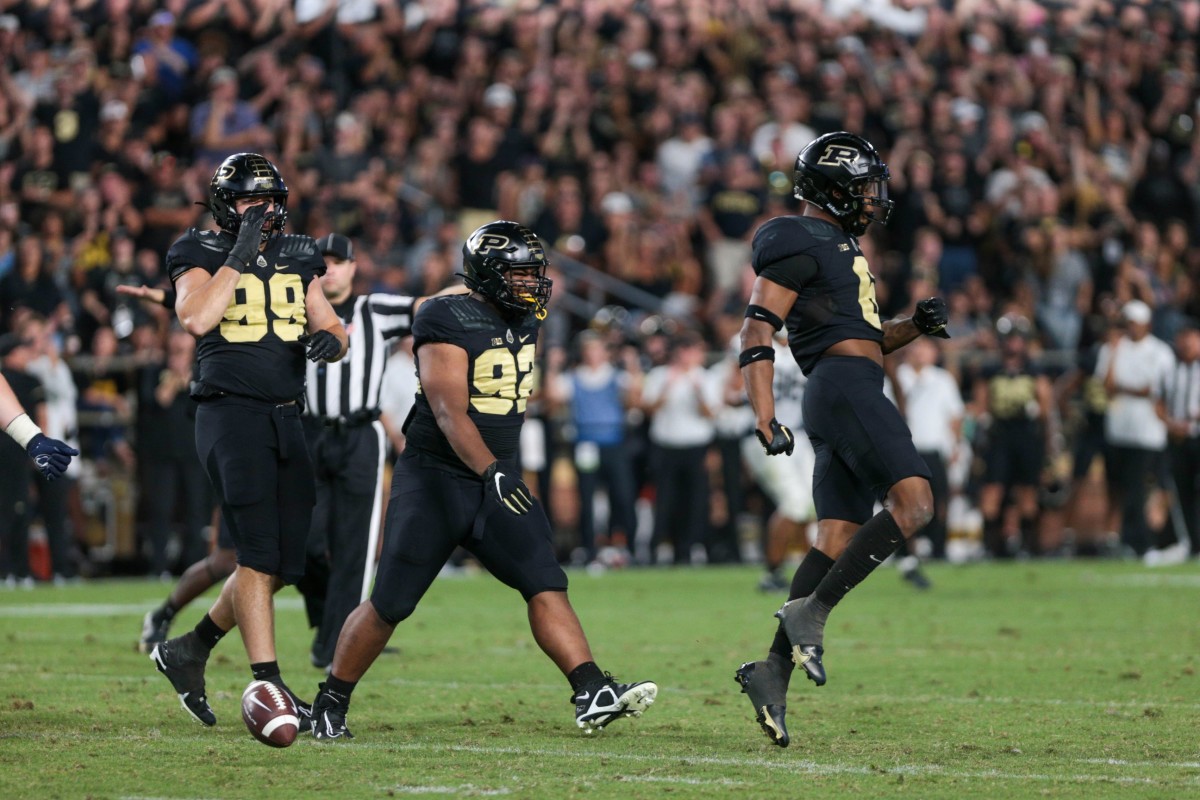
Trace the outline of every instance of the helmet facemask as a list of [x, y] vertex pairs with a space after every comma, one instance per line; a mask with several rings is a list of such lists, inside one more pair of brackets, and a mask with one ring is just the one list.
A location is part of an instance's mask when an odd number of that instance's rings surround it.
[[464, 276], [464, 282], [467, 287], [482, 294], [494, 302], [507, 316], [522, 317], [532, 314], [537, 320], [544, 320], [547, 315], [547, 307], [551, 294], [553, 281], [545, 276], [546, 262], [515, 263], [496, 258], [486, 258], [480, 266], [484, 269], [469, 270]]
[[479, 227], [469, 236], [463, 247], [464, 268], [463, 277], [467, 287], [487, 298], [506, 317], [512, 319], [532, 316], [539, 320], [545, 319], [553, 282], [545, 276], [548, 265], [543, 246], [537, 236], [525, 226], [506, 220], [498, 220]]
[[261, 235], [263, 243], [284, 231], [287, 217], [286, 203], [288, 196], [288, 190], [277, 168], [265, 157], [255, 153], [238, 153], [227, 158], [217, 169], [210, 182], [209, 201], [208, 206], [218, 226], [225, 232], [235, 236], [240, 232], [243, 216], [237, 209], [238, 201], [273, 202], [276, 208], [266, 217], [269, 221]]

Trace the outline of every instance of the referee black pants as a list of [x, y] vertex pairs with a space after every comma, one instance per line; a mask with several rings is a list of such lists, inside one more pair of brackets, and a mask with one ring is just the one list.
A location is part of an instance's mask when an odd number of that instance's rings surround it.
[[1171, 444], [1171, 467], [1177, 495], [1190, 542], [1190, 552], [1192, 556], [1200, 555], [1200, 438], [1193, 437]]
[[328, 581], [324, 591], [324, 605], [312, 651], [313, 663], [326, 664], [331, 663], [339, 634], [347, 617], [361, 602], [365, 570], [375, 553], [367, 553], [371, 528], [379, 526], [382, 501], [381, 479], [385, 447], [384, 431], [381, 423], [377, 421], [356, 427], [326, 428], [316, 436], [311, 448], [316, 480], [316, 499], [308, 546], [309, 552], [325, 552], [328, 557]]

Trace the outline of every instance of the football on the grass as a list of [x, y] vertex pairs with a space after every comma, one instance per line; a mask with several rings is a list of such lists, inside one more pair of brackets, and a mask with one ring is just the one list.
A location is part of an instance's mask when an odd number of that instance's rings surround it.
[[273, 683], [256, 680], [248, 685], [242, 696], [242, 715], [247, 728], [260, 742], [275, 747], [288, 747], [297, 739], [299, 725], [298, 710], [291, 696]]

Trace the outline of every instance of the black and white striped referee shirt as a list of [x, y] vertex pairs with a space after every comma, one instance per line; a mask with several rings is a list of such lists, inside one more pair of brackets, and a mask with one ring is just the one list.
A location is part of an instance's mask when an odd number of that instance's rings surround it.
[[306, 414], [325, 419], [343, 420], [358, 412], [378, 410], [387, 358], [386, 341], [410, 335], [415, 298], [410, 296], [375, 293], [368, 295], [353, 296], [344, 303], [334, 307], [345, 327], [349, 340], [349, 348], [344, 358], [336, 363], [308, 362], [306, 374]]
[[1189, 437], [1200, 436], [1200, 361], [1187, 362], [1178, 361], [1167, 379], [1165, 390], [1166, 411], [1169, 418], [1176, 421], [1188, 421], [1190, 425]]

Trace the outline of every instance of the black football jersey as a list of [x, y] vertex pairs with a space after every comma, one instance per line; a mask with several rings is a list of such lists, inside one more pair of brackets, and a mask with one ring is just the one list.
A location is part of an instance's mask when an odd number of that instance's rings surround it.
[[987, 382], [989, 411], [996, 422], [1018, 422], [1027, 423], [1035, 419], [1038, 415], [1037, 379], [1040, 373], [1039, 367], [1027, 362], [1022, 366], [1010, 368], [1000, 365], [987, 368], [983, 371], [982, 378]]
[[[516, 458], [528, 398], [532, 391], [536, 346], [540, 323], [532, 315], [509, 324], [491, 305], [466, 295], [451, 295], [429, 299], [422, 305], [413, 322], [414, 350], [419, 374], [421, 345], [428, 343], [448, 343], [465, 349], [468, 357], [469, 416], [492, 453], [499, 459]], [[418, 386], [415, 403], [405, 430], [408, 445], [432, 456], [456, 473], [475, 475], [459, 458], [438, 426], [427, 399]]]
[[859, 339], [882, 342], [882, 331], [874, 285], [875, 279], [855, 237], [848, 235], [838, 226], [815, 217], [783, 216], [770, 219], [760, 227], [753, 240], [752, 265], [756, 274], [798, 292], [799, 296], [786, 316], [789, 345], [794, 356], [806, 375], [812, 370], [818, 358], [828, 347], [842, 340]]
[[[276, 403], [294, 401], [303, 394], [305, 383], [305, 348], [298, 340], [305, 332], [307, 321], [305, 300], [310, 283], [325, 272], [324, 260], [311, 236], [285, 234], [271, 239], [266, 247], [244, 271], [222, 321], [199, 339], [197, 346], [197, 377], [192, 386], [192, 397], [203, 398], [225, 393]], [[192, 228], [174, 243], [167, 254], [167, 271], [174, 283], [184, 273], [196, 267], [214, 275], [225, 261], [235, 240], [225, 232], [202, 231]]]

